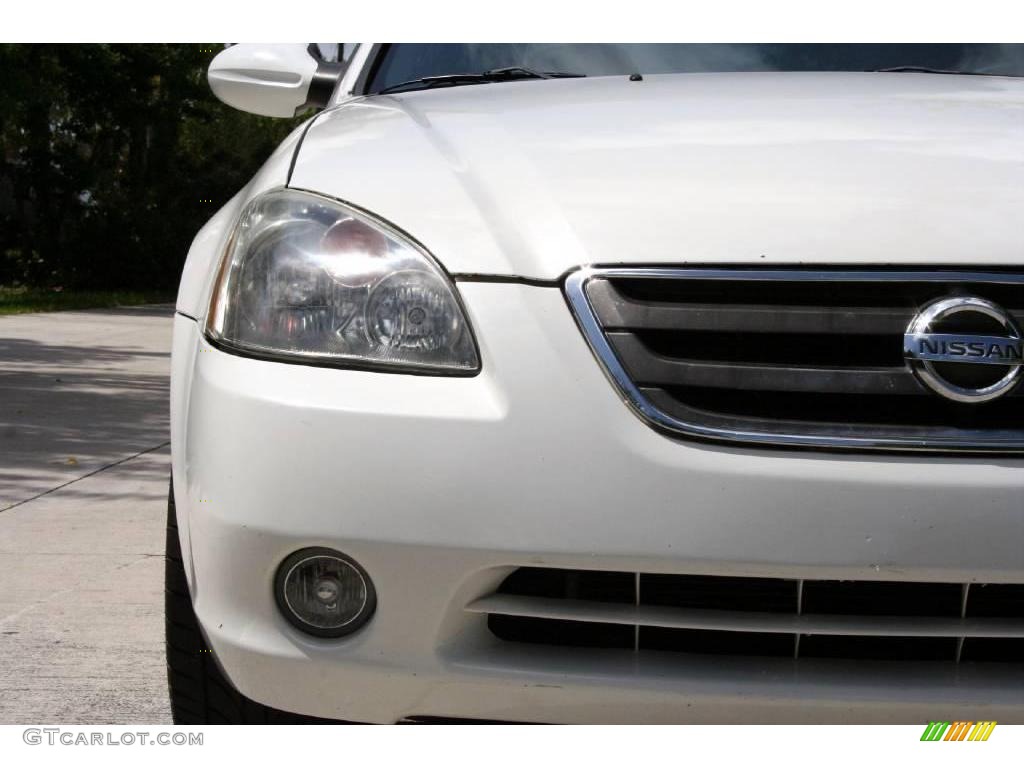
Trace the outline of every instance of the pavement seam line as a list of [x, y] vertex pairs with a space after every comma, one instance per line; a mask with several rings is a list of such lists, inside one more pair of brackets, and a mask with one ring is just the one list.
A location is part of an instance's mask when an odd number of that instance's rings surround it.
[[[13, 620], [21, 617], [39, 607], [48, 604], [61, 597], [70, 593], [81, 590], [81, 585], [76, 585], [59, 591], [50, 595], [47, 597], [32, 603], [13, 613], [0, 618], [0, 627]], [[130, 562], [115, 566], [112, 570], [116, 571], [131, 567], [147, 561], [153, 557], [152, 555], [142, 555], [144, 556]]]
[[143, 455], [159, 450], [171, 444], [169, 440], [151, 448], [149, 448], [96, 469], [79, 477], [75, 478], [55, 487], [42, 492], [21, 501], [0, 509], [0, 513], [8, 511], [62, 489], [70, 485], [93, 476]]

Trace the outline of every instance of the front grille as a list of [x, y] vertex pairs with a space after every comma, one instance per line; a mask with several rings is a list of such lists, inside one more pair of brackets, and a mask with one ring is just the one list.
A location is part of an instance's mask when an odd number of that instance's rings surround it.
[[469, 604], [468, 611], [486, 614], [490, 631], [502, 641], [571, 647], [617, 649], [631, 652], [656, 651], [727, 656], [920, 661], [955, 663], [982, 662], [1024, 663], [1024, 585], [805, 580], [591, 571], [528, 567], [513, 571], [494, 593]]
[[[878, 270], [873, 272], [730, 269], [650, 269], [588, 269], [570, 275], [565, 285], [569, 301], [592, 348], [629, 404], [654, 427], [691, 437], [775, 445], [867, 449], [1019, 452], [1024, 446], [1024, 387], [1018, 385], [1002, 398], [972, 405], [944, 398], [922, 385], [903, 358], [904, 333], [919, 310], [943, 297], [974, 296], [996, 303], [1024, 325], [1024, 274]], [[970, 378], [991, 376], [998, 366], [940, 363], [964, 386], [978, 386]]]

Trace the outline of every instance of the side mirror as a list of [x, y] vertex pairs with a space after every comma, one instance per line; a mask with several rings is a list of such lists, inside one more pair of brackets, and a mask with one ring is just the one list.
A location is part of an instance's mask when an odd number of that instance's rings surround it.
[[327, 105], [344, 67], [337, 63], [314, 58], [306, 44], [237, 44], [226, 49], [215, 57], [208, 68], [208, 81], [213, 92], [220, 101], [239, 110], [266, 116], [288, 118], [307, 108], [319, 108]]

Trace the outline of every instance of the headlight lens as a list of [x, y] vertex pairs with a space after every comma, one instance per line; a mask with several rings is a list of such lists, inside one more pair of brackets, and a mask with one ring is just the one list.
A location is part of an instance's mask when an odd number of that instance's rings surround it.
[[423, 249], [385, 224], [340, 203], [306, 192], [283, 190], [263, 194], [248, 205], [240, 217], [218, 277], [207, 322], [207, 333], [214, 341], [246, 353], [320, 363], [389, 368], [419, 369], [425, 372], [468, 374], [480, 369], [475, 342], [451, 281]]

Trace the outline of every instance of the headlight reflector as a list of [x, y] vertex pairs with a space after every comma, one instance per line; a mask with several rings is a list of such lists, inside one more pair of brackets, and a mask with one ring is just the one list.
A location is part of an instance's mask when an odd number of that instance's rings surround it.
[[390, 226], [344, 204], [306, 192], [281, 189], [261, 195], [245, 207], [231, 239], [215, 288], [207, 323], [207, 336], [229, 348], [258, 355], [328, 364], [413, 369], [434, 373], [471, 374], [480, 369], [475, 341], [451, 281], [425, 250]]

